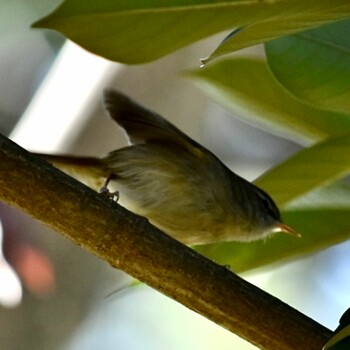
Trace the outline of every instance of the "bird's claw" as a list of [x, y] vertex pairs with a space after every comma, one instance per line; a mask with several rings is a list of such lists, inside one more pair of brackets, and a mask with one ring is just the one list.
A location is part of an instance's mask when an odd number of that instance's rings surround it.
[[115, 201], [118, 202], [119, 198], [119, 191], [116, 191], [112, 192], [106, 187], [104, 186], [100, 188], [99, 193], [105, 196], [110, 199]]
[[106, 179], [104, 185], [100, 188], [99, 193], [105, 196], [110, 199], [115, 201], [118, 202], [119, 198], [119, 191], [115, 191], [111, 192], [107, 187], [109, 183], [112, 178], [112, 175], [109, 175]]

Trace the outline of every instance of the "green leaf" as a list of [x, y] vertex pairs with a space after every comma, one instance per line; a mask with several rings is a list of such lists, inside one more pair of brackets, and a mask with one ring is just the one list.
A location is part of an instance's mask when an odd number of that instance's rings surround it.
[[282, 234], [277, 234], [272, 238], [265, 241], [259, 241], [248, 243], [221, 243], [197, 247], [198, 251], [212, 259], [218, 263], [225, 265], [229, 265], [232, 270], [238, 273], [244, 272], [278, 262], [290, 260], [331, 246], [349, 239], [350, 235], [350, 208], [344, 209], [312, 209], [293, 211], [287, 211], [283, 213], [283, 217], [284, 221], [301, 233], [303, 237], [297, 238]]
[[340, 113], [325, 111], [306, 104], [294, 97], [282, 88], [270, 72], [266, 64], [262, 60], [235, 57], [218, 62], [207, 67], [186, 73], [187, 77], [193, 78], [195, 83], [215, 100], [237, 113], [245, 120], [253, 123], [267, 130], [304, 144], [322, 140], [327, 137], [350, 131], [350, 116]]
[[288, 210], [313, 209], [328, 208], [326, 209], [332, 208], [341, 209], [350, 208], [350, 186], [345, 184], [340, 184], [336, 183], [329, 186], [319, 188], [302, 196], [302, 197], [292, 201], [288, 203], [285, 209]]
[[272, 71], [281, 84], [297, 97], [321, 107], [327, 109], [350, 113], [350, 20], [338, 22], [322, 27], [272, 41], [265, 46], [269, 65]]
[[268, 17], [264, 20], [260, 21], [252, 21], [246, 26], [235, 31], [228, 35], [213, 53], [207, 58], [202, 61], [206, 63], [213, 59], [236, 51], [238, 50], [290, 34], [300, 32], [313, 27], [317, 27], [331, 21], [349, 18], [349, 14], [350, 4], [347, 0], [343, 1], [334, 1], [330, 2], [324, 1], [311, 1], [294, 1], [274, 2], [282, 6], [280, 12], [274, 16]]
[[247, 26], [242, 33], [249, 33], [248, 37], [240, 43], [239, 48], [298, 31], [311, 28], [343, 18], [347, 18], [350, 14], [350, 3], [346, 0], [320, 0], [316, 2], [312, 0], [225, 0], [167, 0], [140, 0], [136, 1], [118, 0], [89, 0], [85, 1], [75, 0], [65, 0], [59, 8], [50, 15], [35, 23], [35, 27], [50, 28], [61, 32], [67, 37], [92, 52], [112, 60], [128, 63], [142, 63], [156, 59], [196, 41], [218, 32], [237, 27]]
[[328, 139], [311, 147], [304, 149], [266, 173], [255, 182], [255, 184], [267, 191], [274, 199], [280, 208], [306, 193], [331, 183], [338, 179], [344, 177], [350, 173], [350, 133], [344, 135]]

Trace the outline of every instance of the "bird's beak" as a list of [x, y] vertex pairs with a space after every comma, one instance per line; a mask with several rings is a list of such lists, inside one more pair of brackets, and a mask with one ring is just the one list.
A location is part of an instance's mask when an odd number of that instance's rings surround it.
[[274, 229], [273, 231], [276, 232], [286, 233], [300, 238], [301, 236], [301, 234], [294, 230], [294, 229], [283, 223], [278, 223]]

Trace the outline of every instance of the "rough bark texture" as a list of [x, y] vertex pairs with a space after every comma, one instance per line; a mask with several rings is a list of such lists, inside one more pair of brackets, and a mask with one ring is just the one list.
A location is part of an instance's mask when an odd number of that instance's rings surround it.
[[61, 172], [44, 161], [32, 155], [0, 135], [0, 200], [17, 207], [63, 234], [77, 244], [83, 247], [115, 267], [122, 270], [240, 336], [261, 349], [278, 350], [320, 350], [332, 334], [329, 330], [274, 297], [245, 281], [224, 267], [216, 264], [168, 236], [149, 224], [147, 220], [137, 216]]

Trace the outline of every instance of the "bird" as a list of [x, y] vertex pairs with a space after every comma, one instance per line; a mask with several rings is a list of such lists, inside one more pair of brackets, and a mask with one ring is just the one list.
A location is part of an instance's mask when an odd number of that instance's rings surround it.
[[89, 184], [95, 188], [102, 185], [99, 192], [117, 200], [120, 205], [137, 214], [146, 217], [150, 223], [174, 238], [188, 245], [208, 244], [216, 242], [233, 241], [248, 242], [266, 238], [277, 232], [300, 236], [295, 230], [282, 222], [279, 209], [271, 197], [263, 190], [233, 172], [213, 153], [192, 139], [160, 115], [146, 108], [121, 92], [109, 88], [104, 90], [103, 96], [105, 109], [109, 115], [124, 131], [129, 142], [128, 146], [113, 151], [101, 158], [60, 155], [40, 155], [53, 164], [77, 178], [87, 176], [94, 181]]

